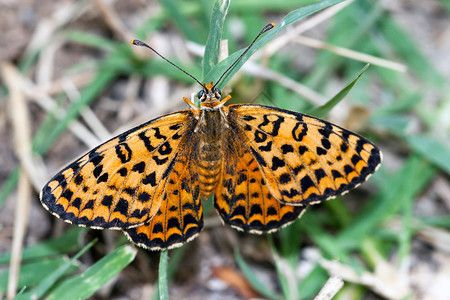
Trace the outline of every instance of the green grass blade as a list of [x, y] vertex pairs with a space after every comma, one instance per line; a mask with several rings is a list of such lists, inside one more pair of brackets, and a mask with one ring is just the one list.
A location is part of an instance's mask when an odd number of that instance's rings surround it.
[[233, 13], [254, 13], [252, 14], [260, 13], [267, 10], [274, 11], [287, 11], [295, 9], [304, 6], [310, 5], [318, 2], [318, 0], [294, 0], [272, 1], [250, 0], [242, 0], [240, 1], [234, 1], [231, 6], [230, 10], [231, 9]]
[[178, 30], [182, 32], [187, 39], [198, 43], [202, 43], [203, 37], [197, 29], [193, 27], [193, 22], [188, 21], [188, 19], [183, 15], [182, 8], [180, 5], [179, 1], [171, 0], [161, 0], [160, 2], [167, 12], [175, 24]]
[[19, 296], [23, 295], [26, 289], [26, 286], [25, 286], [21, 288], [14, 299], [16, 300], [18, 296]]
[[442, 228], [450, 229], [450, 217], [447, 215], [443, 215], [445, 216], [437, 216], [423, 217], [419, 218], [420, 222], [424, 224], [424, 225], [435, 226], [444, 227]]
[[166, 250], [162, 250], [160, 256], [158, 280], [159, 299], [163, 300], [167, 300], [169, 299], [168, 286], [168, 275], [167, 271], [168, 267], [168, 251]]
[[450, 174], [450, 150], [441, 143], [433, 138], [427, 135], [412, 135], [406, 137], [406, 140], [410, 146], [414, 151], [422, 156], [449, 174]]
[[46, 299], [48, 300], [57, 299], [64, 299], [68, 300], [73, 299], [87, 299], [103, 286], [129, 264], [133, 261], [137, 251], [136, 249], [130, 246], [121, 246], [86, 270], [83, 274], [72, 277], [64, 281], [52, 290]]
[[424, 55], [420, 52], [419, 48], [407, 33], [406, 33], [396, 24], [392, 18], [386, 16], [380, 20], [380, 27], [386, 39], [389, 41], [391, 46], [395, 48], [397, 55], [403, 59], [408, 65], [417, 77], [427, 83], [437, 87], [443, 87], [448, 84], [446, 80], [432, 65]]
[[207, 42], [206, 44], [203, 62], [203, 76], [209, 73], [209, 72], [218, 62], [220, 42], [222, 36], [225, 19], [227, 15], [229, 6], [230, 4], [230, 0], [217, 0], [214, 6], [210, 23], [210, 30]]
[[177, 269], [181, 262], [186, 248], [184, 247], [179, 247], [181, 248], [177, 248], [171, 251], [171, 255], [167, 270], [168, 280], [170, 281], [173, 277], [174, 276]]
[[329, 258], [338, 260], [342, 262], [347, 262], [350, 260], [344, 248], [338, 243], [334, 237], [330, 235], [316, 219], [316, 215], [311, 212], [307, 211], [302, 217], [301, 223], [309, 225], [304, 227], [307, 234], [320, 249], [323, 256]]
[[[42, 259], [35, 261], [27, 263], [22, 263], [20, 270], [19, 280], [18, 284], [18, 288], [35, 286], [35, 285], [39, 284], [42, 279], [47, 277], [54, 272], [54, 270], [62, 266], [67, 264], [68, 259], [62, 256], [57, 257], [49, 259], [49, 258]], [[0, 294], [6, 293], [9, 276], [9, 270], [7, 269], [0, 273]], [[78, 268], [75, 263], [71, 263], [65, 271], [69, 273], [76, 271]]]
[[250, 284], [254, 289], [266, 298], [269, 299], [278, 299], [280, 298], [276, 293], [272, 291], [258, 279], [247, 263], [244, 260], [237, 249], [234, 252], [235, 259], [239, 267]]
[[450, 1], [448, 0], [442, 0], [439, 2], [443, 5], [447, 12], [447, 14], [450, 14]]
[[406, 259], [407, 259], [412, 249], [412, 241], [414, 233], [413, 224], [413, 208], [414, 200], [416, 199], [415, 194], [411, 193], [405, 193], [399, 201], [402, 201], [401, 218], [402, 223], [399, 238], [398, 258], [401, 263]]
[[376, 195], [371, 201], [371, 205], [365, 208], [355, 219], [352, 224], [342, 231], [338, 238], [339, 243], [345, 244], [351, 247], [359, 245], [363, 237], [372, 233], [377, 224], [384, 221], [389, 216], [397, 212], [401, 209], [403, 203], [401, 200], [404, 196], [413, 197], [420, 193], [425, 185], [429, 182], [436, 172], [432, 167], [431, 169], [429, 163], [412, 155], [399, 171], [391, 177], [384, 179], [380, 194]]
[[68, 40], [79, 44], [88, 46], [109, 52], [113, 51], [119, 46], [124, 43], [119, 44], [107, 38], [90, 33], [80, 31], [72, 30], [66, 30], [65, 33], [65, 38]]
[[[25, 261], [31, 259], [36, 259], [45, 257], [55, 255], [66, 253], [81, 248], [81, 236], [85, 230], [79, 227], [76, 227], [66, 232], [64, 235], [57, 238], [52, 239], [45, 242], [30, 246], [26, 247], [23, 252], [22, 256], [22, 260]], [[0, 265], [9, 263], [11, 255], [10, 253], [0, 254]]]
[[33, 292], [31, 293], [30, 298], [37, 299], [42, 298], [47, 291], [52, 287], [59, 278], [61, 278], [74, 263], [77, 259], [93, 246], [96, 242], [96, 239], [87, 245], [76, 254], [73, 258], [63, 265], [58, 268], [51, 274], [43, 279]]
[[329, 276], [327, 272], [323, 268], [318, 265], [316, 265], [306, 277], [302, 279], [298, 285], [298, 291], [300, 299], [313, 299], [315, 295], [319, 292], [327, 280]]
[[[298, 21], [310, 15], [328, 7], [342, 2], [344, 0], [325, 0], [293, 11], [286, 15], [280, 23], [261, 37], [252, 47], [226, 75], [218, 85], [218, 89], [222, 89], [234, 75], [251, 56], [269, 41], [278, 33], [285, 28], [293, 23]], [[216, 81], [231, 64], [246, 50], [242, 49], [231, 55], [226, 59], [221, 62], [215, 67], [203, 78], [203, 82]]]
[[274, 244], [272, 234], [267, 236], [269, 242], [275, 265], [277, 273], [284, 299], [298, 299], [297, 290], [297, 285], [296, 278], [293, 271], [291, 267], [284, 258], [279, 255], [277, 250]]
[[15, 188], [19, 178], [19, 169], [17, 166], [9, 175], [2, 186], [0, 192], [0, 208], [2, 207], [6, 200], [9, 195], [14, 189]]
[[301, 227], [302, 221], [296, 221], [291, 225], [283, 228], [278, 232], [279, 244], [279, 251], [282, 256], [288, 261], [290, 265], [294, 266], [298, 264], [299, 258], [299, 254], [301, 250], [303, 237], [301, 233]]
[[338, 93], [326, 103], [321, 106], [315, 108], [308, 113], [319, 118], [323, 118], [324, 117], [330, 112], [332, 108], [340, 102], [350, 91], [358, 80], [367, 69], [369, 66], [369, 64], [366, 64], [356, 77], [345, 87]]

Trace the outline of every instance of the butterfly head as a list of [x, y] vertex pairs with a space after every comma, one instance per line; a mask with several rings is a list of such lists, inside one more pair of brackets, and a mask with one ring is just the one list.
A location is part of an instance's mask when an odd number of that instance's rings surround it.
[[217, 88], [214, 87], [213, 82], [210, 82], [210, 84], [206, 84], [206, 83], [203, 84], [203, 88], [197, 95], [200, 101], [200, 106], [204, 108], [217, 108], [221, 106], [223, 104], [221, 100], [221, 91]]

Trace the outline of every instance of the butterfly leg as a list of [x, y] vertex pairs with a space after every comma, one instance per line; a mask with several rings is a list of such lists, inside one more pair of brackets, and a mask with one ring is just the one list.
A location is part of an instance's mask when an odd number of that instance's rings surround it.
[[195, 110], [199, 110], [199, 108], [192, 102], [187, 98], [185, 97], [183, 97], [183, 99], [191, 108]]

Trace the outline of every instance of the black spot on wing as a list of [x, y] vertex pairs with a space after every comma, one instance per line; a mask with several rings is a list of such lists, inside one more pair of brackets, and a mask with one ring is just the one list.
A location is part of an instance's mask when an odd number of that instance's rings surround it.
[[154, 156], [152, 157], [154, 161], [155, 161], [157, 165], [161, 165], [165, 164], [168, 160], [169, 159], [168, 157], [162, 158], [161, 158], [158, 156]]
[[151, 145], [150, 139], [146, 136], [144, 131], [140, 133], [139, 132], [138, 136], [144, 143], [144, 144], [146, 148], [149, 152], [153, 152], [156, 148]]
[[305, 175], [300, 181], [301, 189], [302, 187], [302, 192], [306, 192], [310, 187], [314, 187], [315, 185], [311, 178], [310, 179], [309, 175]]
[[168, 143], [167, 141], [161, 145], [158, 150], [158, 152], [162, 155], [167, 155], [171, 153], [172, 151], [172, 147], [171, 149], [170, 143]]
[[321, 179], [327, 176], [326, 175], [326, 174], [324, 170], [322, 169], [317, 169], [314, 171], [316, 178], [319, 183]]
[[127, 143], [123, 143], [116, 146], [115, 149], [117, 156], [123, 164], [131, 160], [132, 155], [132, 151], [130, 147], [129, 147]]
[[156, 173], [155, 171], [147, 175], [143, 178], [142, 183], [146, 185], [149, 184], [153, 187], [156, 186]]
[[138, 172], [139, 173], [143, 173], [145, 170], [146, 165], [144, 161], [142, 161], [138, 163], [133, 166], [132, 171]]
[[273, 156], [272, 161], [272, 170], [275, 171], [279, 168], [281, 168], [285, 166], [285, 162], [281, 159], [277, 158], [279, 157]]
[[104, 157], [105, 156], [101, 155], [94, 151], [91, 151], [89, 154], [89, 160], [94, 166], [98, 166], [96, 165], [100, 164]]
[[99, 177], [97, 179], [97, 184], [104, 182], [107, 182], [109, 177], [108, 173], [104, 173]]
[[167, 137], [161, 134], [160, 129], [161, 128], [155, 127], [153, 128], [151, 128], [155, 131], [154, 136], [158, 139], [165, 139], [163, 140], [167, 139]]
[[137, 198], [141, 203], [145, 203], [149, 201], [151, 197], [151, 195], [146, 192], [143, 192], [139, 194]]
[[264, 132], [256, 130], [254, 135], [254, 139], [256, 143], [261, 143], [267, 140], [267, 136]]
[[307, 131], [308, 131], [306, 123], [297, 122], [295, 126], [292, 131], [292, 136], [296, 141], [300, 142], [304, 139], [302, 138], [307, 135]]
[[122, 167], [122, 168], [117, 171], [117, 172], [120, 176], [125, 177], [128, 173], [128, 171], [126, 167]]
[[325, 148], [320, 147], [316, 147], [316, 150], [317, 154], [323, 156], [321, 155], [325, 155], [327, 154], [327, 150], [323, 149]]
[[95, 178], [98, 178], [102, 172], [103, 169], [103, 165], [99, 164], [101, 165], [96, 166], [93, 171], [93, 174]]
[[263, 157], [252, 147], [249, 147], [251, 152], [252, 152], [253, 157], [254, 157], [259, 165], [263, 166], [267, 166], [267, 164]]
[[285, 144], [281, 146], [282, 153], [285, 154], [289, 153], [294, 152], [294, 148], [290, 145], [289, 144]]
[[105, 195], [102, 200], [101, 204], [109, 208], [110, 208], [111, 205], [113, 200], [113, 196], [111, 195]]
[[270, 152], [272, 149], [272, 141], [270, 141], [265, 145], [260, 146], [257, 148], [261, 151], [266, 152]]

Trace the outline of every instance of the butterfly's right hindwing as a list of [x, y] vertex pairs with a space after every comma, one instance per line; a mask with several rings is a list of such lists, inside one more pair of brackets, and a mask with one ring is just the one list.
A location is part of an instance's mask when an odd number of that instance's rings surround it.
[[305, 211], [306, 207], [302, 206], [298, 206], [286, 205], [277, 200], [272, 194], [268, 187], [268, 183], [263, 174], [253, 154], [244, 142], [246, 137], [242, 135], [239, 128], [232, 127], [227, 137], [227, 147], [224, 152], [224, 160], [221, 179], [218, 184], [215, 191], [214, 203], [217, 210], [223, 221], [234, 228], [242, 231], [259, 234], [275, 231], [293, 222]]
[[57, 174], [46, 184], [41, 193], [41, 201], [44, 206], [55, 215], [71, 223], [96, 228], [109, 228], [113, 229], [135, 227], [149, 221], [152, 216], [156, 214], [161, 204], [162, 195], [175, 158], [193, 131], [196, 111], [186, 110], [164, 116], [132, 129], [108, 141], [92, 150], [65, 168]]

